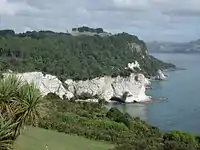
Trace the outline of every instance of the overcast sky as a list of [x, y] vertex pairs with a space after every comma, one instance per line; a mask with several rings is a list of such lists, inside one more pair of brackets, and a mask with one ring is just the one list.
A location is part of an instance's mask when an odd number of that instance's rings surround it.
[[85, 25], [92, 27], [101, 27], [108, 31], [116, 33], [117, 32], [127, 32], [133, 34], [146, 41], [151, 41], [155, 40], [162, 41], [191, 41], [200, 38], [200, 0], [0, 0], [0, 17], [1, 15], [0, 29], [8, 28], [13, 29], [17, 32], [23, 32], [29, 30], [49, 30], [65, 32], [67, 30], [71, 31], [72, 26], [73, 27]]

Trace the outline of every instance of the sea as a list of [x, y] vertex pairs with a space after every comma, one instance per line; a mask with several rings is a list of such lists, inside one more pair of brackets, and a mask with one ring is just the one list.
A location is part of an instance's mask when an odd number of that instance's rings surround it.
[[135, 117], [139, 117], [143, 120], [147, 121], [151, 125], [159, 127], [160, 130], [165, 132], [173, 130], [181, 130], [187, 132], [191, 132], [196, 134], [200, 134], [200, 54], [162, 54], [154, 53], [153, 56], [157, 58], [166, 62], [170, 62], [176, 65], [178, 68], [183, 68], [181, 69], [165, 72], [168, 76], [166, 80], [162, 81], [158, 81], [152, 82], [152, 88], [147, 91], [147, 95], [151, 96], [158, 100], [149, 103], [135, 104], [113, 104], [113, 107], [119, 108], [122, 112], [126, 112]]

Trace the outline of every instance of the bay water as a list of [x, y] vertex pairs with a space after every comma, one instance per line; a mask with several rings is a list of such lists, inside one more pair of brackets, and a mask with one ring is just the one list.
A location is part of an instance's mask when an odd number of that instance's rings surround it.
[[162, 131], [179, 130], [191, 132], [195, 133], [200, 134], [200, 54], [151, 54], [154, 56], [164, 61], [174, 63], [177, 67], [185, 69], [181, 70], [171, 71], [167, 72], [168, 78], [164, 81], [157, 81], [152, 83], [152, 89], [146, 92], [150, 96], [157, 99], [163, 99], [158, 101], [148, 103], [140, 104], [113, 104], [113, 107], [119, 108], [121, 111], [129, 113], [131, 116], [138, 117], [146, 121], [151, 125], [159, 127]]

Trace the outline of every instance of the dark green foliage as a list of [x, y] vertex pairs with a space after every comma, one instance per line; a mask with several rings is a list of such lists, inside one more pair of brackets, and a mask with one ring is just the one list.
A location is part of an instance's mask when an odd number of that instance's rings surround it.
[[14, 36], [15, 34], [16, 33], [12, 30], [0, 30], [0, 36]]
[[14, 129], [16, 125], [15, 123], [14, 125], [10, 119], [9, 121], [3, 118], [2, 117], [0, 114], [0, 150], [11, 150], [12, 148], [13, 143], [13, 139], [12, 135], [14, 134]]
[[199, 144], [198, 137], [195, 138], [195, 136], [193, 134], [179, 131], [172, 131], [168, 133], [166, 133], [162, 136], [164, 137], [160, 136], [160, 138], [150, 138], [145, 140], [143, 139], [136, 141], [128, 143], [123, 143], [118, 145], [115, 149], [116, 150], [125, 150], [123, 149], [130, 150], [153, 150], [199, 150]]
[[189, 143], [193, 145], [197, 145], [197, 142], [194, 135], [193, 134], [179, 131], [172, 131], [168, 133], [166, 133], [163, 137], [163, 139], [167, 141], [174, 141], [183, 143], [187, 144]]
[[97, 95], [92, 95], [89, 93], [82, 93], [79, 95], [75, 95], [75, 98], [78, 99], [84, 100], [91, 99], [99, 99], [99, 96]]
[[48, 99], [51, 103], [49, 106], [51, 111], [48, 117], [43, 118], [40, 123], [40, 127], [48, 129], [53, 129], [62, 132], [84, 136], [89, 138], [108, 141], [116, 143], [118, 141], [126, 140], [130, 139], [134, 139], [138, 136], [145, 136], [145, 128], [148, 128], [147, 124], [143, 125], [144, 129], [139, 132], [135, 132], [133, 128], [137, 123], [142, 124], [141, 120], [134, 120], [130, 116], [126, 114], [122, 114], [122, 113], [115, 109], [111, 109], [109, 112], [106, 108], [103, 108], [101, 104], [95, 103], [78, 102], [62, 101], [59, 99]]
[[48, 99], [59, 99], [59, 96], [57, 94], [53, 93], [49, 93], [45, 96], [47, 100]]
[[134, 141], [126, 142], [117, 146], [114, 150], [164, 150], [163, 147], [163, 145], [159, 143], [163, 142], [160, 140], [162, 139], [156, 138], [149, 138], [145, 139], [138, 139]]
[[[126, 68], [128, 63], [137, 60], [142, 68], [141, 72], [148, 76], [155, 75], [158, 69], [172, 67], [173, 65], [164, 63], [148, 55], [145, 43], [135, 36], [125, 33], [118, 34], [104, 37], [96, 36], [71, 36], [70, 34], [62, 33], [57, 33], [50, 31], [29, 32], [18, 34], [12, 33], [14, 31], [4, 30], [0, 32], [0, 71], [4, 71], [8, 69], [19, 72], [38, 71], [55, 75], [62, 81], [68, 78], [77, 80], [80, 79], [89, 79], [94, 77], [107, 75], [114, 76], [120, 75], [125, 76], [129, 75], [132, 71], [124, 69]], [[140, 46], [141, 50], [137, 51], [135, 47], [131, 47], [130, 44], [136, 44]], [[97, 32], [102, 32], [99, 28]]]
[[73, 30], [71, 31], [85, 32], [98, 33], [103, 33], [104, 32], [102, 28], [95, 28], [97, 29], [87, 27], [85, 26], [82, 27], [76, 28], [71, 29]]
[[116, 121], [114, 122], [124, 123], [129, 129], [130, 127], [130, 123], [127, 116], [122, 113], [116, 108], [112, 108], [107, 112], [106, 116], [111, 120]]
[[115, 150], [199, 150], [199, 136], [195, 136], [189, 133], [173, 131], [168, 133], [162, 134], [157, 127], [150, 126], [145, 122], [137, 118], [132, 118], [130, 115], [121, 113], [120, 111], [115, 108], [108, 110], [100, 105], [102, 104], [95, 103], [77, 102], [63, 101], [58, 98], [54, 96], [53, 99], [47, 99], [51, 103], [48, 105], [50, 110], [49, 116], [44, 117], [40, 122], [40, 127], [48, 129], [52, 129], [69, 134], [75, 134], [79, 136], [83, 136], [92, 139], [99, 140], [103, 140], [112, 143], [116, 145]]
[[99, 98], [98, 103], [103, 106], [104, 105], [108, 104], [109, 102], [108, 103], [105, 99]]
[[10, 150], [12, 147], [13, 142], [14, 142], [21, 133], [26, 125], [37, 125], [39, 119], [42, 115], [44, 110], [44, 103], [42, 103], [42, 97], [40, 92], [39, 89], [37, 89], [33, 83], [22, 82], [21, 80], [14, 75], [9, 75], [0, 80], [0, 150]]

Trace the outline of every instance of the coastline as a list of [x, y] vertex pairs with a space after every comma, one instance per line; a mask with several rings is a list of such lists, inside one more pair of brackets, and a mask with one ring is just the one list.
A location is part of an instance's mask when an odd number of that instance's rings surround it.
[[[135, 103], [147, 103], [157, 101], [155, 98], [146, 94], [148, 90], [152, 89], [151, 82], [159, 82], [167, 79], [167, 75], [162, 72], [167, 72], [173, 70], [179, 70], [176, 68], [171, 68], [164, 71], [159, 70], [158, 75], [153, 77], [147, 78], [142, 74], [132, 74], [129, 76], [124, 78], [119, 76], [115, 78], [109, 77], [103, 77], [95, 78], [91, 80], [82, 81], [82, 80], [78, 81], [68, 80], [65, 81], [66, 87], [63, 84], [57, 77], [49, 74], [44, 75], [42, 72], [34, 72], [18, 73], [14, 73], [24, 81], [28, 81], [29, 83], [34, 82], [41, 91], [44, 97], [49, 93], [53, 93], [57, 94], [62, 99], [64, 94], [68, 100], [73, 99], [74, 96], [78, 99], [74, 101], [95, 102], [99, 102], [100, 99], [104, 99], [108, 103], [114, 103], [112, 102], [130, 104]], [[4, 73], [4, 77], [8, 75], [13, 72]], [[81, 99], [81, 96], [86, 96], [87, 99]], [[112, 101], [112, 96], [115, 99]], [[116, 100], [120, 98], [122, 100]]]

